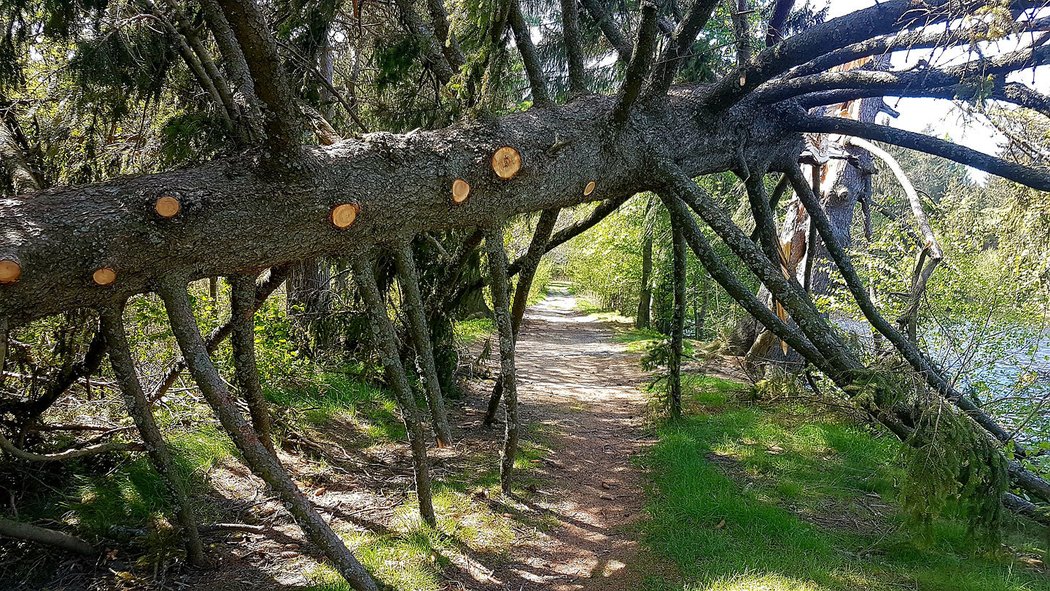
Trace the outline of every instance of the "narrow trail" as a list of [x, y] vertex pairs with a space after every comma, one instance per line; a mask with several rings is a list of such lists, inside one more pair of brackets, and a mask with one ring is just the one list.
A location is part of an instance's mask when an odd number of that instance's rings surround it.
[[529, 309], [518, 341], [517, 362], [523, 425], [540, 425], [540, 440], [550, 451], [531, 471], [541, 483], [526, 505], [544, 517], [542, 526], [518, 533], [518, 540], [508, 560], [496, 568], [492, 576], [504, 590], [627, 590], [640, 588], [639, 560], [638, 533], [631, 526], [640, 519], [644, 504], [642, 471], [631, 461], [648, 443], [644, 429], [646, 401], [638, 386], [645, 379], [637, 357], [614, 340], [611, 327], [575, 310], [575, 301], [564, 286], [553, 285], [546, 299]]

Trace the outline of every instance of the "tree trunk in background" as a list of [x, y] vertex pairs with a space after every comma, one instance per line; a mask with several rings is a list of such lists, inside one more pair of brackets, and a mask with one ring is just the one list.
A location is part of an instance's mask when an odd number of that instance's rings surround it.
[[287, 313], [296, 331], [296, 335], [307, 348], [315, 356], [331, 349], [333, 344], [331, 332], [325, 322], [331, 312], [330, 269], [321, 259], [308, 259], [293, 265], [286, 284], [287, 296]]
[[672, 226], [673, 254], [673, 309], [670, 344], [671, 348], [668, 365], [668, 386], [669, 408], [672, 417], [676, 418], [682, 415], [682, 406], [681, 366], [684, 335], [684, 323], [686, 311], [686, 247], [684, 235], [681, 228], [676, 224]]
[[642, 261], [640, 294], [635, 323], [636, 328], [649, 328], [651, 324], [651, 316], [652, 294], [651, 283], [653, 251], [653, 243], [652, 230], [651, 226], [646, 228], [642, 241]]
[[[814, 188], [831, 223], [839, 243], [848, 249], [852, 242], [851, 230], [857, 203], [871, 196], [872, 188], [871, 176], [874, 171], [872, 156], [865, 150], [854, 146], [846, 146], [850, 159], [828, 157], [828, 148], [831, 143], [838, 143], [839, 136], [809, 135], [806, 142], [810, 152], [810, 163], [803, 169], [814, 181]], [[831, 263], [824, 242], [811, 234], [810, 218], [796, 194], [785, 204], [785, 218], [778, 236], [781, 247], [787, 254], [788, 268], [794, 270], [800, 284], [809, 286], [811, 293], [816, 296], [827, 294], [831, 285]], [[747, 353], [748, 359], [782, 362], [798, 357], [790, 352], [786, 355], [768, 339], [760, 339], [764, 331], [752, 317], [746, 316], [739, 321], [730, 340], [730, 349], [737, 354]], [[878, 97], [854, 100], [821, 109], [825, 115], [872, 123], [884, 108], [883, 98]], [[768, 304], [770, 300], [768, 291], [764, 287], [759, 290], [759, 297]], [[882, 68], [881, 60], [875, 67]]]

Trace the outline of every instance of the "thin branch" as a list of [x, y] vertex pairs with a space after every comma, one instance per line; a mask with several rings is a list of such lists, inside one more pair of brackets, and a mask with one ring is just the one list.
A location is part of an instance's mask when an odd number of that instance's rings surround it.
[[186, 283], [176, 278], [168, 278], [163, 280], [158, 292], [165, 305], [172, 330], [189, 368], [202, 394], [241, 453], [242, 457], [253, 473], [265, 481], [283, 502], [309, 539], [328, 559], [353, 588], [359, 591], [379, 591], [369, 574], [348, 549], [345, 544], [302, 493], [274, 454], [268, 450], [239, 411], [225, 383], [211, 359], [191, 307]]
[[[291, 265], [282, 265], [284, 266], [271, 268], [270, 272], [266, 279], [257, 283], [255, 287], [255, 295], [252, 314], [259, 309], [268, 297], [282, 285], [290, 273]], [[150, 394], [148, 398], [151, 404], [162, 398], [165, 394], [174, 384], [181, 373], [186, 367], [185, 359], [180, 359], [169, 367], [156, 387]], [[208, 352], [213, 353], [218, 347], [231, 333], [233, 329], [232, 319], [212, 330], [205, 340]]]
[[110, 442], [55, 453], [43, 454], [28, 452], [17, 447], [0, 432], [0, 449], [17, 458], [24, 460], [36, 462], [49, 462], [64, 461], [101, 454], [114, 452], [141, 451], [145, 450], [144, 446], [138, 443]]
[[402, 19], [411, 34], [424, 49], [424, 55], [427, 66], [434, 74], [442, 84], [448, 84], [455, 74], [454, 68], [448, 59], [444, 50], [444, 40], [439, 40], [434, 30], [423, 21], [415, 10], [415, 2], [411, 0], [395, 0]]
[[189, 558], [195, 564], [204, 564], [204, 553], [197, 526], [196, 518], [185, 483], [179, 475], [173, 459], [147, 400], [138, 375], [123, 322], [123, 306], [100, 310], [101, 332], [105, 335], [106, 345], [115, 377], [119, 384], [126, 409], [133, 420], [146, 447], [152, 465], [160, 476], [174, 501], [177, 520], [181, 527]]
[[[550, 237], [559, 215], [561, 209], [554, 208], [542, 211], [528, 248], [526, 254], [519, 258], [521, 270], [511, 306], [511, 321], [513, 334], [516, 341], [521, 325], [527, 306], [532, 284], [543, 255], [548, 251], [547, 247]], [[502, 380], [497, 380], [491, 394], [483, 424], [489, 427], [494, 423], [502, 395], [503, 385]]]
[[419, 277], [410, 245], [406, 244], [396, 249], [395, 256], [399, 283], [403, 295], [417, 357], [422, 370], [425, 390], [432, 420], [432, 424], [439, 447], [449, 446], [453, 442], [431, 341], [431, 332], [426, 320], [425, 309], [419, 286]]
[[897, 321], [900, 326], [906, 327], [911, 341], [916, 342], [916, 324], [919, 306], [927, 284], [934, 271], [944, 257], [943, 251], [930, 226], [917, 191], [899, 163], [892, 155], [871, 143], [858, 138], [848, 138], [848, 143], [864, 149], [884, 162], [890, 169], [906, 194], [917, 225], [925, 240], [915, 267], [908, 303]]
[[563, 31], [563, 36], [568, 64], [569, 89], [572, 96], [579, 96], [587, 94], [582, 45], [580, 37], [577, 0], [560, 0]]
[[386, 303], [377, 285], [374, 270], [374, 259], [370, 256], [362, 256], [353, 260], [354, 278], [364, 303], [388, 381], [392, 387], [399, 406], [409, 439], [415, 476], [415, 485], [420, 514], [424, 522], [434, 528], [437, 524], [433, 506], [430, 471], [427, 457], [425, 440], [414, 393], [407, 379], [405, 371], [400, 359], [396, 333], [388, 315]]
[[694, 0], [683, 20], [679, 23], [660, 57], [659, 63], [653, 76], [652, 89], [652, 94], [664, 94], [668, 91], [681, 64], [690, 54], [692, 47], [701, 31], [714, 13], [719, 0]]
[[641, 20], [631, 60], [628, 65], [625, 79], [620, 90], [612, 116], [614, 121], [623, 122], [628, 118], [632, 107], [640, 94], [642, 86], [651, 66], [656, 45], [656, 21], [658, 13], [656, 4], [651, 0], [643, 0], [641, 10]]
[[1050, 191], [1050, 173], [1040, 171], [985, 154], [969, 148], [922, 134], [872, 123], [861, 122], [843, 118], [796, 115], [789, 120], [789, 126], [793, 131], [841, 134], [879, 141], [940, 156], [985, 171], [1039, 190]]
[[508, 0], [508, 18], [514, 37], [517, 48], [522, 60], [531, 89], [533, 102], [537, 106], [548, 106], [551, 102], [546, 86], [546, 82], [536, 49], [531, 38], [531, 33], [522, 13], [519, 0]]
[[494, 314], [499, 336], [500, 374], [499, 378], [503, 385], [503, 396], [505, 411], [505, 434], [500, 466], [500, 476], [501, 488], [505, 494], [511, 494], [512, 475], [518, 446], [519, 430], [519, 421], [515, 356], [515, 340], [509, 306], [507, 259], [503, 244], [503, 228], [498, 226], [487, 231], [485, 239], [489, 269]]
[[86, 556], [95, 556], [99, 551], [85, 540], [65, 533], [0, 517], [0, 537], [5, 537], [30, 541], [65, 550]]
[[229, 279], [232, 287], [231, 302], [231, 341], [236, 382], [241, 396], [247, 404], [254, 429], [263, 443], [271, 453], [275, 453], [271, 432], [271, 422], [268, 405], [261, 386], [257, 364], [255, 346], [256, 279], [254, 275], [239, 275]]
[[625, 65], [629, 63], [632, 55], [632, 44], [622, 33], [613, 18], [611, 13], [605, 11], [601, 4], [601, 0], [580, 0], [589, 15], [598, 25], [605, 37], [616, 51], [619, 61]]
[[295, 97], [281, 63], [276, 44], [268, 23], [255, 0], [216, 0], [236, 38], [254, 82], [255, 93], [267, 107], [264, 124], [268, 145], [273, 153], [290, 154], [295, 153], [300, 145], [301, 128], [301, 115], [296, 105]]

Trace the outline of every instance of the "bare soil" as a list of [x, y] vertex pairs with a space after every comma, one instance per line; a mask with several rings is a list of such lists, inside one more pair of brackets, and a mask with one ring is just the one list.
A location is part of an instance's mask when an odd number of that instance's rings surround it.
[[550, 527], [522, 533], [508, 561], [495, 569], [495, 589], [606, 590], [611, 591], [639, 589], [642, 574], [640, 564], [650, 562], [639, 550], [637, 525], [644, 509], [643, 476], [633, 459], [652, 441], [645, 429], [647, 401], [639, 387], [644, 380], [637, 356], [626, 353], [624, 346], [615, 342], [612, 327], [575, 311], [575, 300], [566, 291], [555, 288], [545, 300], [529, 310], [518, 343], [517, 360], [523, 423], [543, 426], [550, 451], [535, 469], [542, 483], [528, 506], [550, 518]]

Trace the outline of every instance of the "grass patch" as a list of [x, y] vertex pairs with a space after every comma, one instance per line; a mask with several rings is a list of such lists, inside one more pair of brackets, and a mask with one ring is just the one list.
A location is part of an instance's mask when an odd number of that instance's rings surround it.
[[[173, 508], [164, 482], [154, 470], [148, 458], [143, 455], [116, 467], [107, 474], [99, 476], [74, 476], [69, 491], [69, 495], [60, 505], [65, 512], [63, 520], [89, 535], [106, 537], [114, 525], [142, 528], [172, 512]], [[192, 431], [178, 431], [166, 439], [180, 477], [186, 482], [189, 490], [199, 490], [204, 486], [208, 470], [234, 454], [233, 442], [213, 424], [205, 423], [198, 426]], [[201, 517], [209, 517], [204, 512]]]
[[486, 317], [455, 321], [453, 328], [454, 340], [460, 345], [470, 347], [479, 343], [494, 333], [496, 329], [493, 320]]
[[[438, 591], [447, 588], [448, 581], [441, 573], [454, 567], [453, 558], [489, 564], [504, 559], [514, 543], [516, 529], [523, 527], [545, 527], [547, 517], [537, 515], [516, 499], [527, 498], [537, 481], [531, 469], [539, 458], [550, 453], [542, 425], [523, 427], [522, 440], [516, 460], [513, 498], [504, 497], [499, 490], [498, 458], [482, 451], [469, 457], [464, 468], [434, 481], [434, 505], [438, 518], [437, 529], [432, 529], [420, 523], [416, 501], [410, 501], [396, 508], [393, 531], [389, 533], [344, 533], [343, 537], [361, 562], [384, 588], [401, 591]], [[349, 585], [328, 565], [319, 565], [306, 574], [310, 584], [306, 591], [349, 591]]]
[[[681, 579], [650, 578], [647, 590], [733, 591], [742, 590], [798, 591], [919, 589], [953, 591], [1050, 591], [1050, 578], [1023, 565], [1011, 552], [981, 550], [967, 535], [965, 524], [942, 518], [935, 526], [931, 538], [919, 539], [903, 527], [904, 519], [894, 501], [895, 487], [903, 475], [897, 464], [899, 442], [874, 436], [865, 429], [792, 405], [748, 406], [732, 401], [732, 391], [741, 386], [711, 377], [691, 376], [684, 381], [688, 409], [708, 411], [659, 426], [659, 440], [643, 459], [652, 479], [644, 541], [658, 556], [678, 566]], [[1018, 528], [1007, 533], [1009, 546], [1045, 553], [1037, 536]]]
[[365, 382], [356, 376], [345, 373], [325, 373], [309, 383], [268, 390], [265, 395], [289, 426], [323, 427], [337, 418], [352, 422], [368, 438], [378, 441], [390, 441], [401, 440], [406, 437], [404, 426], [399, 417], [396, 402], [391, 395], [380, 388]]

